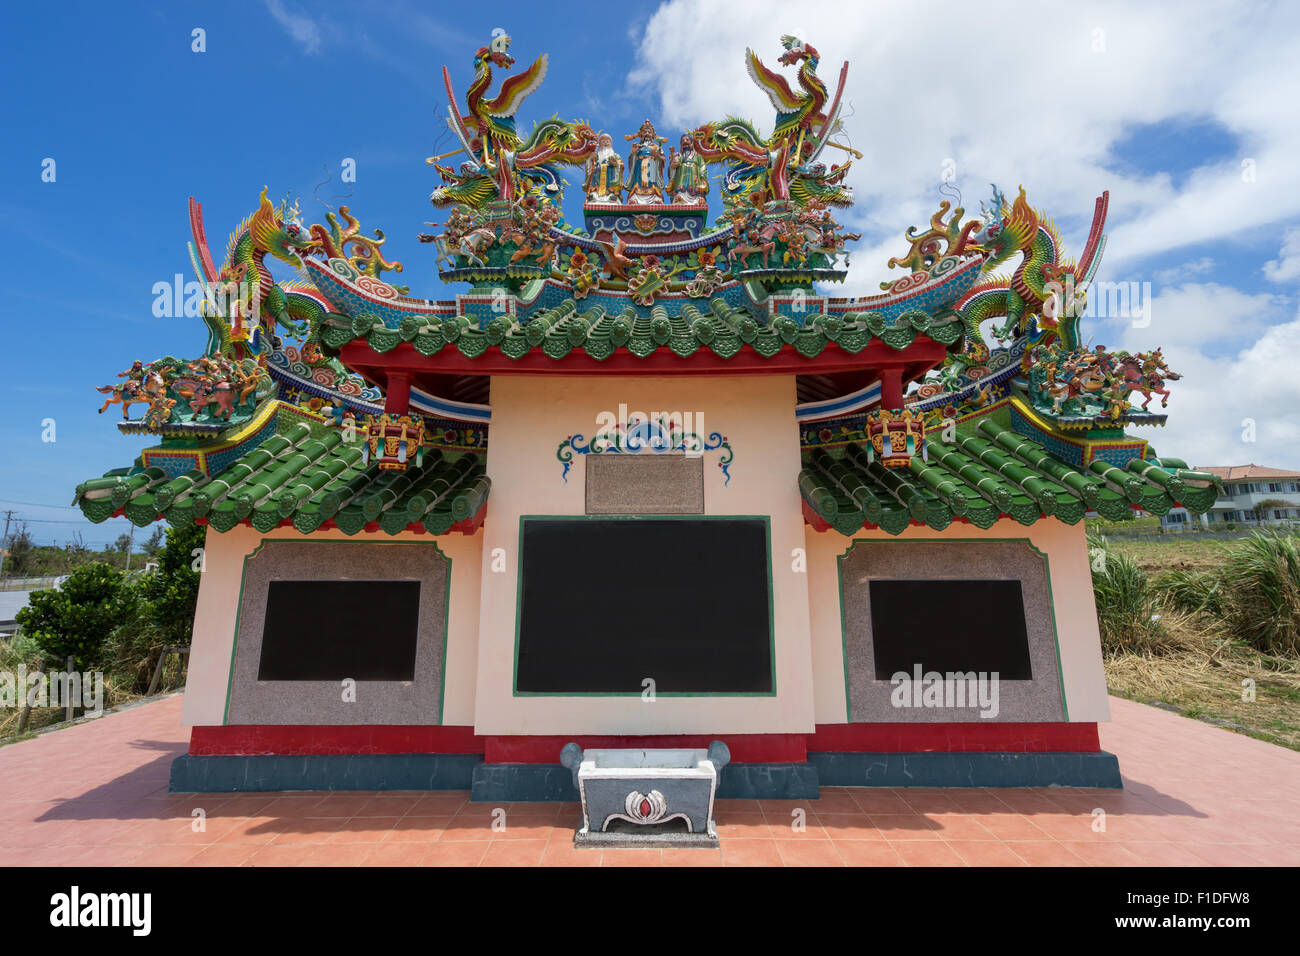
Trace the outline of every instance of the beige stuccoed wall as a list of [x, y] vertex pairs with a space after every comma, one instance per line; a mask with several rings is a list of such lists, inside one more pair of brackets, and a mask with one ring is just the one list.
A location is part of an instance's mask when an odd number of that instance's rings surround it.
[[[941, 532], [914, 525], [896, 538], [880, 530], [862, 530], [849, 538], [832, 530], [820, 533], [807, 529], [809, 582], [812, 618], [816, 719], [818, 723], [844, 723], [847, 717], [838, 560], [857, 540], [1025, 539], [1047, 555], [1067, 710], [1070, 722], [1109, 721], [1109, 710], [1084, 528], [1082, 522], [1071, 527], [1053, 518], [1042, 518], [1029, 528], [1005, 518], [986, 531], [965, 523], [955, 523]], [[954, 624], [960, 624], [960, 608], [953, 608]]]
[[[804, 546], [804, 527], [796, 478], [800, 471], [794, 376], [495, 376], [491, 382], [493, 415], [487, 467], [493, 483], [483, 537], [483, 574], [475, 726], [479, 734], [605, 734], [810, 732], [814, 728], [807, 575], [791, 570], [791, 551]], [[703, 415], [703, 432], [722, 432], [735, 450], [731, 483], [725, 487], [716, 452], [704, 453], [705, 514], [768, 515], [771, 523], [776, 685], [775, 697], [661, 697], [652, 703], [633, 697], [513, 696], [513, 672], [518, 575], [519, 517], [526, 514], [579, 515], [584, 513], [585, 457], [576, 455], [566, 484], [555, 452], [570, 434], [594, 435], [600, 411], [617, 412], [620, 403], [640, 412], [673, 411]], [[493, 554], [500, 548], [505, 570], [493, 571]]]
[[[519, 376], [492, 380], [493, 420], [488, 466], [493, 483], [485, 525], [474, 535], [346, 535], [334, 530], [305, 536], [288, 527], [265, 535], [247, 526], [208, 534], [182, 719], [185, 726], [223, 724], [244, 560], [263, 539], [370, 541], [379, 549], [391, 542], [434, 542], [452, 562], [443, 724], [472, 725], [483, 734], [805, 733], [817, 723], [843, 723], [846, 712], [837, 559], [858, 539], [888, 539], [882, 530], [863, 530], [849, 538], [832, 531], [817, 533], [805, 525], [795, 479], [800, 468], [792, 376], [603, 377]], [[594, 434], [597, 412], [617, 409], [622, 402], [632, 410], [703, 413], [704, 430], [725, 433], [735, 453], [730, 486], [724, 486], [716, 451], [704, 455], [705, 513], [768, 515], [771, 520], [777, 697], [663, 698], [647, 704], [638, 697], [514, 697], [512, 692], [519, 515], [584, 513], [585, 457], [577, 455], [565, 484], [555, 450], [570, 433]], [[1070, 721], [1105, 721], [1109, 714], [1083, 527], [1044, 517], [1028, 529], [1006, 518], [988, 531], [958, 523], [940, 533], [913, 525], [901, 537], [906, 540], [1025, 538], [1048, 556], [1066, 700]], [[807, 574], [792, 570], [791, 555], [795, 548], [807, 548]], [[493, 551], [499, 547], [505, 560], [503, 572], [493, 571]]]
[[266, 534], [242, 525], [224, 533], [207, 532], [182, 717], [184, 726], [223, 725], [245, 558], [265, 539], [317, 542], [344, 541], [374, 543], [375, 561], [384, 561], [384, 546], [393, 542], [435, 544], [451, 562], [451, 584], [448, 618], [443, 725], [468, 725], [473, 723], [482, 529], [470, 536], [455, 533], [437, 537], [408, 533], [392, 536], [379, 532], [348, 536], [337, 530], [319, 531], [308, 536], [286, 527]]

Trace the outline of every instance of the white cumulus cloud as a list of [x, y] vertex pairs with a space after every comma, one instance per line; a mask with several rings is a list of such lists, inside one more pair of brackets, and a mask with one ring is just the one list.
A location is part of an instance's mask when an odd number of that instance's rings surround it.
[[1300, 278], [1300, 228], [1292, 228], [1285, 234], [1279, 257], [1266, 263], [1263, 268], [1265, 276], [1271, 281], [1279, 283], [1290, 282]]
[[[819, 75], [833, 85], [843, 61], [850, 61], [844, 123], [848, 141], [866, 155], [848, 173], [858, 204], [840, 218], [865, 236], [854, 251], [850, 282], [829, 294], [870, 294], [899, 273], [884, 268], [888, 257], [906, 251], [905, 227], [926, 224], [938, 201], [943, 165], [952, 160], [969, 218], [994, 181], [1009, 195], [1023, 182], [1030, 201], [1056, 217], [1069, 253], [1081, 251], [1096, 195], [1111, 190], [1107, 254], [1098, 278], [1151, 279], [1157, 290], [1148, 327], [1094, 319], [1084, 332], [1115, 347], [1141, 351], [1160, 345], [1184, 380], [1174, 383], [1167, 428], [1141, 430], [1162, 453], [1209, 463], [1255, 463], [1300, 467], [1300, 377], [1293, 368], [1300, 351], [1300, 322], [1291, 299], [1200, 280], [1215, 264], [1206, 256], [1145, 276], [1143, 262], [1178, 249], [1280, 234], [1300, 218], [1300, 191], [1294, 187], [1294, 157], [1300, 154], [1300, 124], [1290, 118], [1291, 104], [1300, 99], [1300, 3], [1258, 3], [1227, 8], [1214, 2], [1024, 4], [1008, 3], [845, 4], [840, 0], [814, 0], [796, 5], [774, 0], [668, 0], [647, 20], [630, 85], [658, 100], [664, 127], [691, 127], [735, 113], [771, 130], [773, 107], [745, 73], [743, 51], [748, 46], [776, 70], [782, 33], [795, 32], [820, 52]], [[1159, 165], [1140, 155], [1123, 155], [1148, 139], [1132, 133], [1157, 125], [1160, 130], [1218, 129], [1217, 152], [1183, 157], [1177, 170], [1145, 172]], [[1300, 230], [1292, 230], [1264, 274], [1278, 284], [1300, 278]], [[1256, 443], [1242, 442], [1244, 419], [1256, 422]]]

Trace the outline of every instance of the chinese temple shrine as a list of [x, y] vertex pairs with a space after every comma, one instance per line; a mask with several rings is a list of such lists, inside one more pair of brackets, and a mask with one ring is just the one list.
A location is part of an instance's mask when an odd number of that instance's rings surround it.
[[[1079, 329], [1105, 244], [1108, 195], [1096, 199], [1086, 243], [1072, 259], [1047, 214], [997, 188], [976, 217], [944, 200], [926, 227], [907, 229], [877, 294], [855, 299], [828, 294], [847, 274], [852, 236], [836, 218], [853, 200], [846, 176], [857, 157], [841, 126], [849, 64], [828, 72], [808, 41], [783, 36], [777, 61], [746, 50], [746, 68], [776, 113], [762, 124], [731, 117], [663, 136], [649, 119], [632, 132], [549, 118], [525, 130], [520, 117], [546, 76], [546, 55], [520, 70], [500, 31], [464, 71], [442, 68], [454, 152], [426, 159], [437, 225], [424, 235], [448, 298], [413, 297], [380, 229], [368, 235], [346, 205], [307, 226], [295, 205], [263, 196], [220, 254], [209, 243], [200, 203], [190, 200], [190, 253], [208, 342], [198, 358], [138, 362], [101, 390], [124, 432], [158, 436], [134, 463], [78, 485], [75, 500], [88, 518], [207, 526], [184, 709], [191, 747], [171, 768], [174, 791], [468, 788], [478, 800], [573, 799], [563, 747], [702, 748], [721, 740], [731, 752], [717, 795], [810, 798], [823, 786], [1120, 786], [1118, 762], [1098, 745], [1108, 705], [1083, 518], [1209, 509], [1218, 479], [1156, 452], [1129, 427], [1164, 423], [1171, 372], [1158, 349], [1134, 355], [1085, 344]], [[582, 222], [565, 220], [563, 190], [581, 181]]]

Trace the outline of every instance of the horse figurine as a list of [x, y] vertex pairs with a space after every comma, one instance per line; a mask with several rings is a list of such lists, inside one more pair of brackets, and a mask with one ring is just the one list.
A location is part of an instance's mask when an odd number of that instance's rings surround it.
[[[130, 378], [121, 383], [96, 387], [98, 392], [108, 394], [108, 397], [98, 411], [101, 415], [111, 404], [121, 404], [124, 420], [129, 418], [129, 409], [136, 404], [152, 404], [159, 398], [165, 396], [166, 386], [161, 374], [154, 370], [144, 371], [141, 378]], [[132, 369], [139, 374], [140, 369]]]
[[1053, 404], [1053, 412], [1059, 414], [1064, 403], [1084, 395], [1099, 393], [1105, 384], [1105, 375], [1093, 365], [1082, 369], [1067, 379], [1048, 381], [1044, 387]]
[[1165, 380], [1179, 380], [1182, 376], [1178, 373], [1172, 372], [1165, 365], [1157, 351], [1148, 356], [1130, 356], [1122, 359], [1123, 385], [1128, 392], [1136, 391], [1142, 393], [1146, 399], [1141, 408], [1146, 411], [1155, 394], [1162, 396], [1161, 407], [1167, 407], [1170, 392], [1165, 386]]
[[193, 399], [188, 403], [196, 419], [210, 405], [216, 405], [217, 409], [213, 414], [213, 419], [224, 417], [227, 421], [232, 417], [234, 409], [235, 392], [228, 380], [215, 383], [202, 382], [197, 385]]
[[737, 222], [733, 227], [735, 238], [728, 243], [732, 261], [740, 264], [743, 269], [747, 267], [746, 261], [751, 254], [762, 253], [763, 268], [769, 268], [769, 256], [775, 249], [776, 244], [775, 239], [777, 228], [775, 223], [770, 223], [760, 229], [745, 226]]
[[[421, 233], [416, 237], [421, 243], [433, 242], [438, 252], [435, 263], [439, 268], [448, 261], [456, 268], [455, 257], [459, 254], [478, 267], [484, 266], [481, 254], [493, 245], [497, 239], [495, 230], [487, 226], [475, 226], [471, 215], [457, 208], [452, 214], [443, 233], [435, 235]], [[432, 226], [437, 224], [425, 223]]]
[[819, 253], [827, 257], [828, 263], [828, 268], [835, 268], [837, 257], [843, 257], [843, 265], [846, 269], [850, 265], [849, 252], [846, 246], [846, 241], [856, 241], [861, 239], [861, 233], [851, 233], [839, 234], [831, 230], [819, 230], [813, 227], [804, 226], [804, 233], [809, 243], [808, 253], [813, 254]]

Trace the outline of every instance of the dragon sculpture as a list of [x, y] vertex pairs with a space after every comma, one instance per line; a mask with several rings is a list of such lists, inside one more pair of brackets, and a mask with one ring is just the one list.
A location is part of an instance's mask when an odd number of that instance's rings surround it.
[[994, 276], [976, 286], [958, 304], [971, 336], [982, 342], [978, 328], [990, 318], [1005, 317], [1006, 322], [993, 333], [1000, 341], [1026, 334], [1034, 322], [1046, 341], [1059, 337], [1069, 349], [1078, 345], [1078, 321], [1086, 306], [1086, 290], [1096, 263], [1101, 224], [1104, 220], [1109, 194], [1099, 197], [1093, 230], [1082, 258], [1077, 264], [1065, 256], [1059, 233], [1048, 215], [1029, 206], [1023, 186], [1009, 208], [1001, 192], [994, 186], [993, 206], [986, 211], [984, 227], [975, 235], [968, 248], [986, 253], [985, 272], [990, 272], [1018, 254], [1022, 257], [1009, 277]]
[[1108, 193], [1098, 198], [1087, 245], [1077, 264], [1064, 255], [1060, 234], [1048, 216], [1028, 204], [1023, 186], [1011, 204], [994, 185], [992, 206], [982, 206], [983, 218], [962, 222], [963, 209], [943, 200], [925, 232], [910, 227], [906, 235], [910, 248], [906, 255], [889, 259], [888, 266], [909, 268], [913, 273], [926, 272], [944, 257], [982, 257], [981, 273], [987, 275], [1019, 255], [1010, 276], [992, 274], [975, 285], [954, 304], [965, 329], [963, 349], [947, 357], [938, 382], [945, 388], [959, 387], [963, 377], [976, 379], [986, 373], [990, 350], [981, 327], [991, 319], [1004, 318], [1004, 323], [992, 331], [999, 342], [1024, 338], [1043, 344], [1059, 339], [1068, 349], [1079, 345], [1078, 325], [1086, 307], [1086, 291], [1101, 257]]
[[[583, 121], [568, 123], [553, 117], [537, 123], [514, 155], [514, 166], [519, 182], [519, 191], [539, 195], [562, 196], [564, 181], [559, 169], [560, 165], [580, 165], [596, 147], [597, 137], [591, 127]], [[474, 209], [484, 208], [490, 201], [500, 198], [499, 183], [482, 164], [467, 161], [457, 170], [434, 163], [434, 167], [444, 180], [444, 184], [433, 191], [429, 199], [436, 206], [464, 205]]]
[[276, 388], [267, 370], [272, 353], [280, 349], [277, 327], [304, 341], [300, 350], [288, 349], [313, 371], [327, 365], [335, 377], [348, 374], [338, 360], [326, 356], [320, 346], [320, 333], [331, 306], [318, 290], [306, 282], [275, 280], [268, 267], [267, 256], [301, 269], [306, 256], [317, 256], [377, 279], [386, 271], [402, 271], [402, 263], [386, 261], [381, 251], [385, 234], [375, 229], [375, 239], [360, 234], [360, 224], [345, 206], [325, 215], [330, 227], [318, 224], [304, 229], [296, 206], [272, 205], [263, 187], [257, 208], [232, 231], [222, 266], [216, 267], [207, 241], [200, 204], [191, 197], [189, 209], [193, 241], [188, 248], [203, 293], [199, 313], [209, 333], [205, 353], [194, 361], [166, 357], [147, 364], [139, 361], [118, 376], [123, 381], [98, 388], [107, 397], [101, 412], [112, 404], [121, 404], [125, 420], [132, 405], [145, 403], [149, 410], [136, 426], [153, 432], [182, 427], [190, 432], [225, 429], [248, 421], [262, 400], [274, 394]]
[[[1160, 395], [1162, 409], [1168, 401], [1166, 382], [1181, 377], [1167, 367], [1160, 352], [1109, 353], [1100, 345], [1090, 350], [1081, 343], [1080, 322], [1088, 307], [1087, 293], [1101, 260], [1109, 193], [1098, 196], [1086, 244], [1077, 262], [1066, 256], [1060, 234], [1047, 214], [1030, 206], [1023, 186], [1012, 203], [993, 185], [993, 199], [980, 218], [962, 223], [963, 210], [943, 201], [926, 232], [908, 229], [909, 252], [888, 262], [923, 273], [945, 257], [981, 258], [980, 272], [987, 277], [974, 285], [953, 305], [966, 330], [961, 348], [949, 354], [942, 369], [923, 384], [916, 397], [928, 401], [941, 395], [962, 393], [978, 408], [995, 395], [991, 375], [1013, 358], [1017, 376], [1010, 384], [1025, 391], [1028, 402], [1044, 417], [1079, 428], [1094, 423], [1146, 420], [1153, 395]], [[992, 338], [1007, 345], [994, 357], [981, 328], [995, 318], [1004, 320], [992, 329]], [[1146, 399], [1138, 409], [1132, 403], [1133, 392], [1140, 392]], [[1009, 275], [992, 274], [1005, 263], [1014, 265]]]
[[270, 336], [278, 326], [300, 338], [308, 334], [314, 321], [317, 325], [325, 312], [321, 300], [304, 285], [297, 283], [278, 284], [264, 262], [267, 254], [296, 267], [301, 267], [303, 254], [319, 249], [319, 243], [299, 221], [297, 208], [273, 207], [263, 187], [258, 208], [236, 227], [228, 242], [226, 260], [219, 270], [214, 266], [202, 228], [201, 207], [191, 198], [190, 215], [196, 245], [191, 247], [196, 271], [209, 289], [201, 315], [210, 332], [207, 354], [228, 354], [241, 359], [263, 350], [262, 335]]

